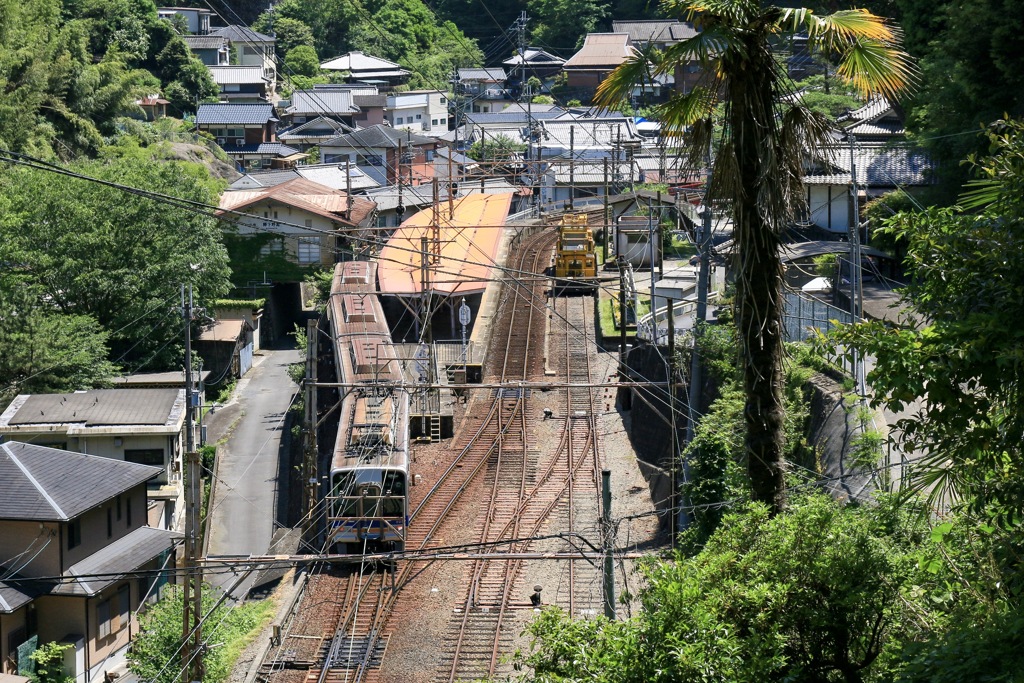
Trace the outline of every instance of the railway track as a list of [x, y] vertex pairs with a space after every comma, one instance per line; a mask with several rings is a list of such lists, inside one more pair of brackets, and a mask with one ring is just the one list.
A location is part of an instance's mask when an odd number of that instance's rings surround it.
[[[541, 279], [505, 282], [501, 308], [492, 332], [490, 359], [502, 358], [500, 365], [492, 364], [491, 380], [507, 388], [474, 393], [452, 447], [452, 462], [411, 513], [406, 545], [408, 552], [436, 547], [453, 511], [470, 503], [481, 511], [473, 534], [482, 551], [528, 551], [531, 539], [550, 530], [576, 532], [578, 518], [585, 516], [584, 526], [592, 527], [597, 517], [600, 461], [591, 388], [565, 388], [563, 427], [556, 446], [539, 451], [529, 428], [541, 415], [532, 407], [529, 390], [518, 387], [517, 383], [543, 374], [541, 345], [549, 312]], [[399, 627], [412, 608], [403, 607], [402, 590], [431, 560], [409, 559], [392, 568], [363, 567], [360, 573], [335, 574], [337, 607], [323, 613], [324, 633], [316, 644], [316, 663], [309, 662], [302, 678], [276, 676], [272, 683], [335, 683], [379, 680], [381, 661], [386, 654], [391, 631]], [[475, 680], [497, 675], [502, 653], [510, 652], [519, 628], [511, 628], [514, 609], [528, 606], [523, 560], [478, 559], [467, 562], [463, 570], [463, 594], [452, 611], [433, 681]], [[593, 306], [591, 297], [552, 300], [555, 308], [550, 331], [565, 355], [558, 372], [573, 382], [590, 382], [593, 341], [586, 330], [592, 328]], [[521, 271], [539, 273], [547, 264], [555, 234], [547, 230], [524, 241], [511, 265]], [[594, 568], [584, 561], [568, 561], [568, 606], [574, 613], [595, 603], [594, 599], [576, 599], [577, 583], [592, 582]], [[284, 640], [281, 651], [287, 651], [286, 645], [313, 639], [304, 631]], [[309, 654], [313, 642], [302, 644]]]

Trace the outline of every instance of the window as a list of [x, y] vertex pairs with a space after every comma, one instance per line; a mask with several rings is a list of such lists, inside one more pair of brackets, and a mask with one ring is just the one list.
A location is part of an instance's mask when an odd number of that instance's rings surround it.
[[431, 120], [431, 125], [438, 125], [438, 119], [435, 118]]
[[97, 633], [97, 638], [105, 638], [111, 636], [111, 617], [110, 608], [111, 610], [110, 599], [98, 603], [96, 607]]
[[130, 588], [130, 584], [124, 584], [118, 589], [117, 598], [119, 618], [118, 630], [123, 629], [127, 627], [129, 623], [131, 609]]
[[440, 120], [440, 124], [442, 125], [446, 125], [447, 123], [447, 119], [445, 118], [441, 118]]
[[415, 115], [415, 120], [418, 121], [419, 121], [422, 119], [422, 115], [418, 114]]
[[440, 100], [440, 104], [444, 105], [445, 104], [447, 103], [447, 99], [445, 97], [441, 97]]
[[163, 449], [127, 449], [124, 451], [125, 461], [140, 464], [162, 467], [164, 466], [164, 453]]
[[224, 92], [240, 92], [240, 84], [224, 84]]
[[314, 227], [313, 226], [313, 220], [311, 219], [305, 219], [304, 223], [305, 227], [310, 228]]
[[396, 125], [400, 125], [403, 124], [403, 117], [397, 117], [396, 120]]
[[116, 498], [116, 518], [119, 522], [122, 518], [122, 499], [120, 494]]
[[275, 253], [281, 253], [283, 250], [283, 242], [281, 238], [273, 238], [261, 246], [260, 254], [264, 256], [268, 256]]
[[111, 507], [107, 507], [106, 511], [107, 533], [108, 539], [112, 537], [113, 527], [113, 511]]
[[129, 528], [132, 526], [132, 516], [131, 497], [129, 496], [126, 501], [126, 523]]
[[384, 166], [384, 160], [382, 156], [376, 155], [360, 155], [357, 159], [357, 165], [367, 166], [382, 167]]
[[68, 532], [67, 545], [68, 551], [80, 545], [81, 541], [81, 523], [80, 519], [76, 519], [68, 523], [67, 530]]
[[307, 265], [320, 262], [320, 237], [300, 237], [298, 240], [298, 260], [301, 265]]

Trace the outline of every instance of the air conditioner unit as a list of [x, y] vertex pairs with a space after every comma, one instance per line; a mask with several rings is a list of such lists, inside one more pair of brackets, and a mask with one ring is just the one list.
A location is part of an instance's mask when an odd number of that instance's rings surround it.
[[235, 138], [233, 143], [240, 146], [245, 144], [245, 139], [243, 138]]
[[226, 144], [226, 139], [219, 136], [216, 140], [218, 145], [223, 146]]

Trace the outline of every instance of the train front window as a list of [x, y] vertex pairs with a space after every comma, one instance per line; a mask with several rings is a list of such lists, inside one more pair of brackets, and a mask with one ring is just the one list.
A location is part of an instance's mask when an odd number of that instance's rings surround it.
[[343, 472], [334, 474], [331, 495], [334, 499], [332, 503], [332, 512], [334, 517], [349, 517], [358, 515], [358, 494], [355, 489], [355, 478], [353, 472]]
[[401, 472], [393, 472], [389, 471], [384, 473], [383, 482], [383, 511], [384, 516], [395, 517], [405, 517], [405, 507], [406, 485], [405, 474]]

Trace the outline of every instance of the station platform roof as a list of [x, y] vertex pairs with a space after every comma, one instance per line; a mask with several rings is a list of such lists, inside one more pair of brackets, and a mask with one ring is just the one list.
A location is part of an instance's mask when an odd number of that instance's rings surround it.
[[[497, 263], [506, 218], [514, 195], [510, 193], [494, 194], [475, 193], [454, 200], [454, 210], [449, 217], [449, 203], [441, 202], [438, 211], [440, 230], [440, 263], [431, 269], [430, 292], [444, 296], [481, 293], [493, 277], [493, 270]], [[422, 294], [421, 273], [421, 237], [431, 235], [430, 227], [434, 217], [434, 208], [427, 208], [404, 221], [382, 250], [378, 259], [378, 273], [380, 294], [396, 296], [416, 296]]]

